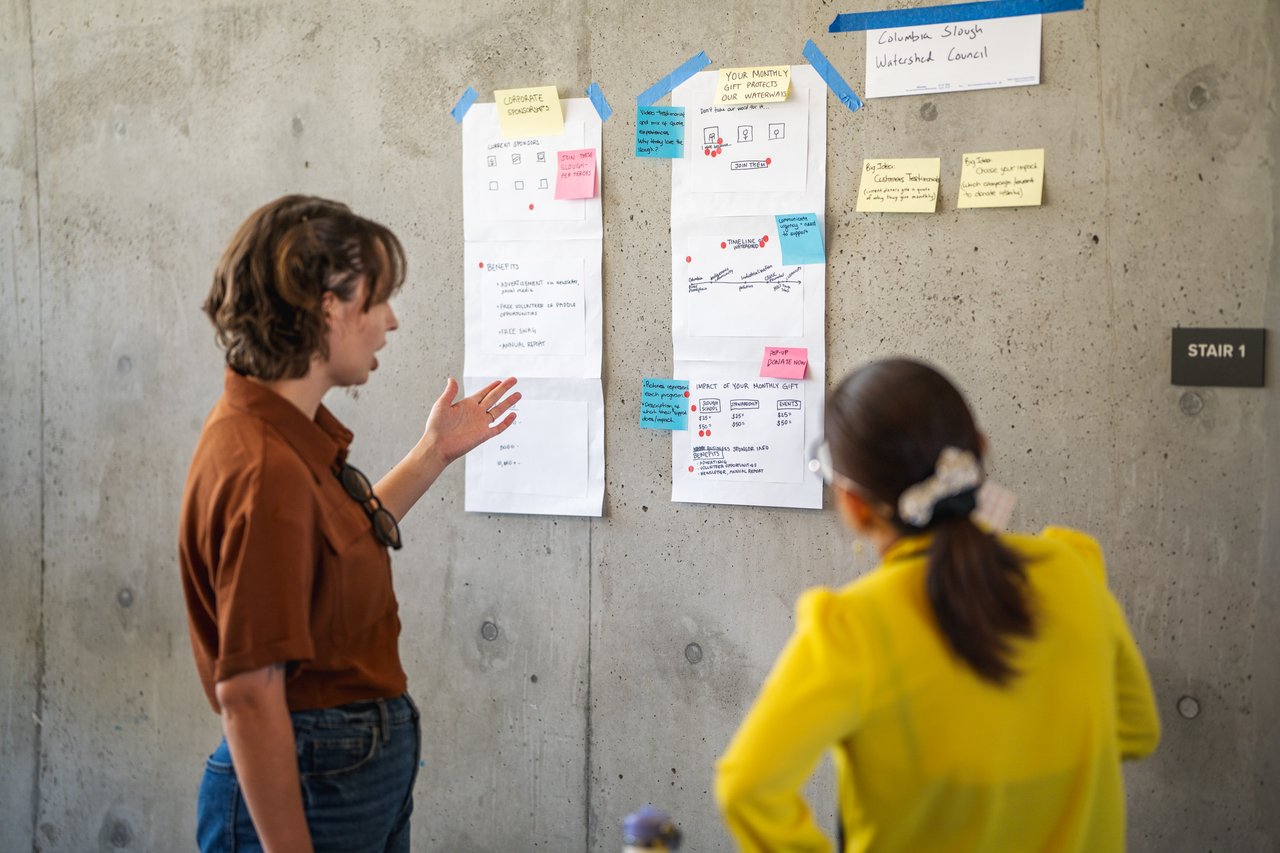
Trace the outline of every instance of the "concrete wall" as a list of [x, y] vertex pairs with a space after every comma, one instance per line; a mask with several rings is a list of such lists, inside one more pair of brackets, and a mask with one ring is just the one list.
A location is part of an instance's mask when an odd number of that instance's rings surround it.
[[[200, 764], [219, 736], [193, 676], [173, 548], [179, 493], [200, 423], [220, 390], [220, 358], [199, 307], [220, 247], [249, 209], [287, 190], [333, 195], [398, 230], [410, 251], [412, 280], [396, 304], [402, 323], [371, 386], [331, 402], [358, 434], [353, 457], [369, 472], [387, 468], [414, 439], [445, 374], [462, 368], [460, 134], [446, 114], [461, 90], [554, 82], [568, 96], [597, 79], [619, 113], [604, 126], [607, 490], [603, 520], [465, 515], [460, 468], [447, 473], [404, 524], [408, 546], [396, 556], [405, 660], [428, 726], [425, 765], [417, 792], [416, 850], [617, 850], [621, 816], [648, 800], [676, 814], [694, 851], [729, 849], [709, 797], [712, 765], [790, 629], [793, 600], [807, 585], [838, 583], [872, 566], [825, 513], [671, 504], [668, 440], [636, 428], [639, 378], [669, 371], [669, 236], [669, 168], [631, 157], [634, 94], [702, 48], [721, 66], [794, 61], [810, 35], [860, 89], [863, 38], [825, 34], [833, 6], [567, 2], [189, 4], [181, 0], [0, 0], [0, 547], [0, 850], [175, 850], [190, 847]], [[1280, 628], [1280, 399], [1280, 258], [1277, 254], [1280, 13], [1268, 0], [1223, 0], [1212, 12], [1193, 0], [1090, 0], [1088, 12], [1046, 16], [1041, 87], [873, 102], [859, 113], [828, 107], [829, 381], [875, 355], [908, 352], [942, 362], [967, 389], [992, 442], [994, 476], [1019, 492], [1018, 527], [1066, 522], [1095, 532], [1109, 551], [1111, 575], [1155, 678], [1167, 739], [1153, 760], [1127, 769], [1133, 850], [1274, 850], [1280, 843], [1277, 632]], [[1180, 389], [1168, 384], [1169, 331], [1174, 325], [1260, 326], [1273, 333], [1268, 390]], [[957, 212], [953, 204], [962, 152], [1043, 145], [1049, 151], [1045, 208]], [[944, 199], [936, 216], [892, 217], [851, 213], [863, 156], [942, 156]], [[830, 777], [814, 784], [815, 806], [830, 826]], [[1200, 702], [1196, 719], [1178, 716], [1180, 696]]]

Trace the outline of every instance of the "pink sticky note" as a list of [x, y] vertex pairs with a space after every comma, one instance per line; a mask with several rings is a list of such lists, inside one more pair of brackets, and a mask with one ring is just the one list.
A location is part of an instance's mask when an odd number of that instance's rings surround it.
[[586, 199], [595, 197], [596, 175], [596, 154], [594, 149], [558, 151], [558, 166], [555, 199]]
[[760, 373], [762, 377], [800, 380], [805, 377], [808, 361], [807, 348], [766, 347]]

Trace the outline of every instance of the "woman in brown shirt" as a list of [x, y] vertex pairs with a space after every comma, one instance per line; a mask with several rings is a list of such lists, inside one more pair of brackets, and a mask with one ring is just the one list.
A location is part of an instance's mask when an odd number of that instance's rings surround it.
[[393, 233], [338, 203], [306, 196], [285, 196], [255, 211], [240, 228], [221, 259], [205, 307], [227, 356], [224, 392], [205, 424], [192, 460], [181, 512], [179, 551], [192, 647], [210, 707], [221, 716], [225, 737], [206, 765], [198, 806], [198, 839], [201, 850], [408, 850], [412, 791], [419, 755], [418, 719], [398, 656], [399, 619], [387, 548], [400, 548], [400, 521], [449, 463], [511, 426], [515, 379], [496, 382], [454, 404], [458, 383], [450, 377], [415, 447], [374, 487], [346, 458], [352, 435], [320, 402], [331, 388], [362, 385], [377, 366], [376, 353], [398, 325], [389, 301], [406, 276], [403, 249]]

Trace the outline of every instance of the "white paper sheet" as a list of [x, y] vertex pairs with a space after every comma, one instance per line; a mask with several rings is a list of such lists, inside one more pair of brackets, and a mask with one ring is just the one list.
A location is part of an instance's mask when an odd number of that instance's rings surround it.
[[591, 148], [597, 150], [597, 171], [602, 174], [601, 123], [588, 98], [562, 100], [565, 114], [564, 131], [560, 136], [523, 139], [502, 139], [494, 103], [474, 104], [463, 119], [463, 191], [465, 240], [490, 240], [572, 239], [602, 236], [600, 192], [590, 199], [555, 199], [558, 151]]
[[[775, 215], [813, 212], [824, 223], [826, 86], [809, 65], [791, 67], [792, 94], [786, 102], [754, 110], [710, 110], [717, 72], [701, 72], [673, 91], [672, 103], [686, 108], [688, 134], [685, 159], [673, 161], [671, 202], [674, 378], [691, 380], [691, 405], [703, 408], [689, 412], [689, 430], [672, 432], [672, 497], [673, 501], [822, 508], [822, 480], [807, 470], [807, 440], [821, 432], [825, 370], [825, 263], [783, 267]], [[725, 167], [721, 160], [757, 153], [778, 118], [783, 126], [775, 127], [784, 162], [771, 174], [779, 184], [771, 188]], [[769, 346], [807, 348], [809, 357], [807, 378], [799, 382], [759, 377], [764, 349]], [[750, 139], [712, 158], [707, 145], [694, 145], [694, 133], [729, 142], [723, 129], [751, 122]], [[782, 166], [804, 162], [802, 179]]]
[[[516, 407], [517, 419], [511, 428], [466, 456], [465, 505], [466, 511], [558, 515], [601, 516], [604, 484], [604, 410], [600, 382], [595, 379], [524, 379], [517, 385], [523, 397]], [[465, 383], [468, 394], [492, 381], [490, 377], [467, 377]]]
[[824, 375], [823, 366], [810, 363], [810, 378], [801, 381], [759, 378], [759, 363], [677, 362], [675, 377], [690, 381], [689, 431], [673, 433], [672, 479], [674, 501], [683, 501], [821, 508], [822, 480], [806, 468], [811, 437], [821, 433], [822, 382], [811, 377]]
[[874, 98], [1039, 84], [1041, 37], [1041, 15], [1013, 17], [867, 31], [865, 98]]
[[782, 266], [779, 243], [774, 229], [765, 233], [736, 233], [690, 237], [686, 246], [687, 292], [690, 334], [703, 337], [756, 336], [790, 337], [803, 334], [804, 267], [800, 265]]
[[[684, 157], [672, 161], [672, 217], [688, 219], [709, 216], [738, 216], [809, 211], [821, 214], [824, 209], [826, 165], [826, 85], [811, 66], [792, 66], [790, 96], [787, 101], [774, 105], [751, 105], [784, 110], [786, 117], [786, 152], [798, 151], [804, 158], [803, 181], [792, 186], [771, 188], [753, 183], [767, 179], [751, 176], [752, 171], [769, 175], [772, 181], [784, 174], [796, 175], [783, 167], [797, 162], [790, 152], [784, 155], [776, 171], [771, 163], [768, 169], [732, 173], [727, 166], [736, 155], [726, 154], [711, 158], [700, 143], [702, 130], [714, 123], [702, 124], [701, 110], [710, 108], [718, 72], [705, 72], [695, 75], [672, 91], [672, 105], [686, 108], [687, 137]], [[738, 149], [740, 154], [750, 147], [758, 154], [760, 145], [753, 126], [753, 143]], [[730, 185], [713, 188], [718, 170]], [[761, 119], [767, 136], [771, 122]], [[673, 206], [677, 198], [681, 201], [679, 211]], [[775, 159], [766, 150], [764, 159]], [[727, 120], [738, 113], [724, 115]], [[728, 144], [731, 138], [720, 135]]]
[[723, 106], [703, 105], [694, 113], [686, 111], [687, 139], [685, 160], [689, 163], [693, 188], [698, 192], [770, 192], [803, 190], [806, 182], [808, 138], [807, 90], [797, 88], [787, 100], [772, 103]]

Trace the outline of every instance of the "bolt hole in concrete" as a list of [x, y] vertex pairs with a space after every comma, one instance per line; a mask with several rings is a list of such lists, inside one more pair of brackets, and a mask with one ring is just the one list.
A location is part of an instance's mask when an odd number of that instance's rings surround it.
[[937, 117], [937, 109], [934, 103], [930, 101], [925, 103], [921, 106], [919, 114], [921, 118], [927, 122], [933, 122]]
[[482, 638], [488, 641], [496, 640], [499, 634], [499, 629], [497, 625], [490, 621], [485, 621], [482, 625], [480, 631]]
[[1196, 83], [1190, 90], [1188, 96], [1188, 104], [1192, 110], [1197, 110], [1205, 106], [1211, 99], [1211, 93], [1207, 86], [1201, 83]]
[[1203, 400], [1198, 393], [1187, 391], [1182, 394], [1179, 400], [1179, 406], [1182, 412], [1187, 415], [1193, 416], [1197, 414], [1202, 410], [1204, 405]]
[[703, 659], [703, 652], [699, 644], [695, 643], [689, 643], [685, 648], [684, 653], [688, 662], [692, 664], [697, 664]]
[[99, 835], [99, 843], [100, 849], [128, 849], [133, 843], [133, 833], [129, 824], [122, 820], [109, 817], [104, 823]]
[[130, 607], [134, 600], [134, 594], [129, 588], [122, 588], [117, 595], [117, 599], [119, 606], [126, 608]]
[[292, 120], [292, 134], [295, 136], [299, 136], [303, 133], [304, 125], [301, 117], [295, 115]]
[[121, 356], [117, 362], [117, 369], [119, 373], [124, 374], [131, 372], [133, 366], [131, 358], [127, 356]]
[[1201, 708], [1198, 700], [1190, 696], [1183, 696], [1178, 700], [1177, 707], [1179, 714], [1186, 719], [1191, 720], [1199, 716]]

